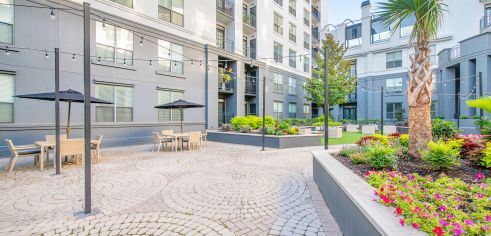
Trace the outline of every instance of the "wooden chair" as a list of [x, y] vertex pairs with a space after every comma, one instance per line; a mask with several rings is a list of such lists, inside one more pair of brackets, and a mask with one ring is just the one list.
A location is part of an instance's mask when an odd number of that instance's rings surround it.
[[[171, 137], [169, 137], [159, 136], [161, 135], [157, 132], [152, 132], [154, 141], [154, 146], [153, 144], [152, 152], [157, 151], [159, 153], [162, 147], [162, 143], [164, 146], [163, 146], [165, 150], [165, 146], [166, 147], [168, 143], [172, 143], [172, 152], [174, 149], [174, 143], [175, 139]], [[176, 145], [176, 149], [177, 151], [177, 147]]]
[[205, 130], [201, 130], [201, 141], [204, 141], [206, 146], [208, 147], [207, 138], [207, 134], [208, 130], [206, 128]]
[[[79, 163], [79, 159], [83, 164], [84, 148], [84, 139], [66, 139], [64, 140], [60, 140], [60, 157], [74, 156], [76, 164], [78, 165]], [[56, 168], [56, 161], [54, 161], [54, 165]]]
[[[55, 143], [56, 141], [56, 135], [45, 135], [45, 139], [47, 142], [51, 142]], [[49, 155], [50, 151], [53, 151], [54, 153], [54, 148], [52, 148], [50, 147], [46, 153], [46, 161], [49, 161]], [[60, 134], [60, 140], [64, 140], [67, 139], [67, 134]]]
[[38, 158], [39, 160], [40, 151], [39, 147], [38, 147], [34, 145], [14, 146], [14, 145], [12, 141], [8, 139], [5, 140], [5, 141], [11, 153], [11, 158], [8, 165], [6, 166], [6, 170], [10, 172], [12, 172], [13, 169], [16, 163], [18, 157], [33, 156], [34, 156], [34, 162], [36, 165]]
[[102, 141], [103, 135], [97, 135], [95, 141], [97, 142], [91, 143], [91, 149], [95, 158], [95, 159], [98, 164], [101, 160], [100, 153], [100, 146]]
[[198, 132], [191, 132], [188, 139], [184, 139], [183, 142], [186, 143], [189, 150], [189, 151], [202, 148], [201, 147], [202, 137], [201, 138], [202, 134], [201, 131], [196, 131]]
[[169, 135], [173, 135], [174, 133], [174, 131], [172, 130], [162, 130], [162, 135], [164, 136]]

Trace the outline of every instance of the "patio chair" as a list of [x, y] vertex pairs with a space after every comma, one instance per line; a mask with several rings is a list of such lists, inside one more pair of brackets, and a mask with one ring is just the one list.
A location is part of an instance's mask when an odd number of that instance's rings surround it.
[[201, 138], [202, 134], [201, 131], [196, 131], [198, 132], [191, 132], [188, 139], [182, 139], [183, 143], [187, 143], [188, 150], [190, 151], [195, 149], [199, 149], [201, 148], [202, 136]]
[[[56, 142], [56, 135], [45, 135], [45, 140], [48, 142], [54, 142], [52, 143]], [[48, 151], [54, 151], [54, 148], [52, 147], [50, 147], [46, 153], [46, 160], [49, 161], [49, 154], [50, 152]], [[60, 140], [64, 140], [67, 139], [67, 134], [60, 134]]]
[[[162, 143], [164, 146], [164, 150], [168, 143], [170, 143], [172, 144], [172, 152], [174, 149], [174, 143], [175, 139], [171, 137], [167, 137], [159, 136], [161, 135], [157, 132], [152, 132], [154, 141], [154, 146], [153, 144], [152, 152], [157, 151], [159, 153], [162, 147]], [[176, 149], [177, 151], [177, 147], [176, 145]]]
[[34, 162], [36, 165], [39, 158], [40, 152], [40, 148], [34, 145], [14, 146], [13, 142], [11, 140], [7, 139], [5, 141], [11, 153], [11, 158], [8, 165], [6, 166], [6, 170], [10, 172], [12, 172], [13, 169], [16, 163], [18, 157], [33, 156], [34, 156]]
[[169, 135], [173, 135], [174, 133], [174, 131], [172, 130], [162, 130], [162, 135], [164, 136]]
[[[75, 162], [78, 166], [79, 162], [80, 161], [83, 165], [84, 147], [84, 139], [63, 139], [65, 140], [60, 140], [60, 149], [59, 147], [60, 153], [60, 157], [65, 157], [72, 156], [75, 158]], [[54, 165], [56, 168], [56, 161], [54, 161]], [[60, 170], [61, 168], [61, 162], [60, 164]]]
[[100, 155], [100, 146], [102, 141], [103, 135], [97, 135], [95, 141], [97, 142], [91, 143], [91, 149], [95, 158], [95, 159], [98, 164], [101, 160]]
[[204, 130], [202, 130], [201, 133], [201, 141], [204, 141], [206, 146], [208, 147], [207, 138], [207, 134], [208, 130], [206, 129]]

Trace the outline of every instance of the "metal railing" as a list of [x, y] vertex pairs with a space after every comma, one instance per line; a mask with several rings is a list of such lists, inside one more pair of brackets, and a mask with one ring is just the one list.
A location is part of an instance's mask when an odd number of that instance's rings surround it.
[[480, 19], [480, 30], [481, 32], [488, 28], [490, 25], [491, 27], [491, 12], [486, 12], [484, 16]]
[[317, 26], [316, 28], [312, 28], [312, 38], [318, 41], [319, 41], [319, 32]]
[[246, 78], [245, 85], [245, 93], [251, 95], [256, 95], [257, 93], [257, 86], [256, 81], [251, 78]]
[[363, 43], [361, 43], [361, 38], [355, 38], [357, 39], [346, 40], [345, 44], [346, 48], [350, 48], [359, 46]]
[[230, 81], [225, 81], [221, 78], [219, 78], [218, 81], [218, 90], [222, 92], [233, 92], [234, 90], [234, 88], [233, 79], [229, 80]]
[[289, 13], [294, 16], [296, 16], [296, 9], [290, 6], [289, 7]]
[[449, 58], [450, 60], [455, 59], [459, 57], [460, 57], [460, 45], [458, 45], [456, 46], [451, 49], [450, 48], [449, 54], [450, 52]]
[[320, 19], [320, 13], [316, 8], [312, 8], [312, 12], [311, 15], [312, 13], [312, 18], [317, 20], [318, 22]]
[[256, 16], [252, 14], [248, 13], [249, 14], [244, 14], [243, 17], [243, 23], [251, 27], [256, 28]]
[[255, 48], [244, 47], [243, 50], [243, 52], [244, 56], [252, 59], [256, 59], [256, 53]]
[[229, 0], [217, 0], [216, 2], [217, 6], [217, 10], [218, 10], [232, 17], [234, 16], [233, 12], [234, 6], [233, 2]]
[[229, 40], [225, 40], [223, 41], [217, 40], [217, 44], [216, 46], [221, 49], [223, 49], [229, 52], [234, 52], [235, 50], [234, 45], [234, 41]]

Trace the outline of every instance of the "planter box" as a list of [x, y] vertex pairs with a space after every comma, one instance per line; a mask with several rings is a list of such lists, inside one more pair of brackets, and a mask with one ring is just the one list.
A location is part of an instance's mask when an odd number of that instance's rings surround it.
[[328, 138], [333, 138], [337, 139], [338, 138], [342, 138], [342, 127], [329, 127], [328, 130]]
[[376, 126], [372, 125], [363, 125], [362, 128], [362, 134], [375, 134], [376, 130]]
[[325, 201], [344, 235], [348, 236], [371, 235], [386, 235], [395, 236], [426, 235], [424, 232], [418, 231], [408, 226], [403, 227], [399, 225], [397, 217], [395, 216], [394, 209], [386, 207], [374, 201], [373, 202], [374, 193], [373, 188], [361, 178], [346, 167], [334, 158], [326, 151], [313, 151], [313, 176]]
[[359, 132], [359, 125], [353, 125], [350, 124], [346, 125], [346, 132], [355, 132], [355, 133]]
[[383, 131], [384, 133], [382, 134], [387, 135], [392, 134], [397, 132], [397, 127], [395, 126], [384, 126], [383, 129], [384, 127]]
[[[265, 135], [265, 147], [282, 149], [287, 148], [303, 147], [312, 146], [321, 146], [321, 135], [313, 134], [315, 135], [299, 135], [279, 136]], [[229, 132], [209, 131], [207, 140], [226, 143], [247, 145], [256, 146], [262, 146], [262, 134], [249, 134]]]

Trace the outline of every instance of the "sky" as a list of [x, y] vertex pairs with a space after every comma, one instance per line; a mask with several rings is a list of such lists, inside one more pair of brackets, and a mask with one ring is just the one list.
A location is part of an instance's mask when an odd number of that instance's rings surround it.
[[[330, 24], [336, 25], [343, 22], [344, 20], [348, 18], [352, 20], [359, 20], [361, 17], [361, 3], [365, 0], [329, 0], [328, 5], [328, 20]], [[372, 9], [372, 13], [378, 2], [385, 1], [387, 0], [371, 0]]]

